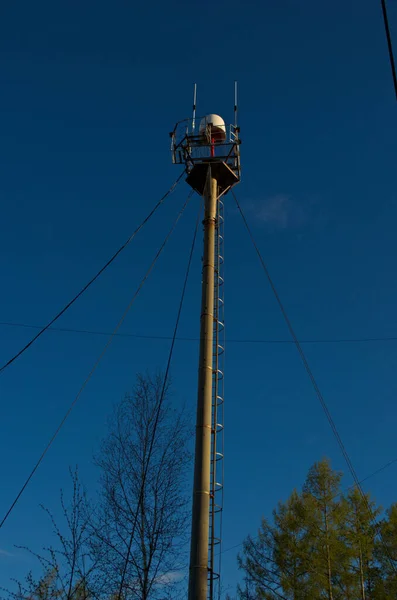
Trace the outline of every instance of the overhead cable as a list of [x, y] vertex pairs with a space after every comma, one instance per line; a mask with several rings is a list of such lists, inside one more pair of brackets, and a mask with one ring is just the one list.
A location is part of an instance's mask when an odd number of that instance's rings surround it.
[[[371, 478], [383, 471], [387, 468], [396, 463], [397, 463], [397, 459], [393, 459], [369, 475], [360, 480], [360, 484], [361, 484]], [[223, 554], [239, 547], [243, 546], [244, 541], [242, 541], [221, 551], [220, 553]], [[343, 491], [333, 496], [332, 500], [336, 498], [345, 492]], [[354, 484], [345, 490], [348, 491], [355, 488], [357, 486]], [[256, 539], [260, 536], [255, 536], [251, 539]]]
[[328, 407], [315, 378], [307, 359], [283, 304], [257, 244], [236, 196], [232, 189], [232, 193], [238, 209], [253, 245], [280, 309], [288, 329], [300, 356], [318, 399], [324, 412], [350, 472], [357, 487], [373, 523], [375, 530], [378, 534], [382, 544], [388, 557], [392, 568], [397, 576], [397, 569], [383, 540], [380, 529], [366, 495], [361, 487], [359, 479]]
[[6, 521], [31, 480], [59, 433], [80, 397], [83, 391], [96, 370], [101, 360], [105, 354], [114, 338], [124, 321], [134, 302], [157, 262], [176, 226], [192, 196], [194, 192], [191, 192], [177, 216], [163, 242], [130, 301], [103, 349], [93, 366], [87, 377], [84, 381], [77, 394], [61, 421], [50, 440], [32, 469], [0, 523], [0, 530]]
[[[333, 344], [356, 343], [397, 342], [397, 336], [384, 336], [382, 337], [371, 337], [353, 338], [303, 339], [299, 340], [301, 344]], [[294, 340], [280, 339], [239, 338], [228, 338], [226, 342], [231, 343], [254, 344], [265, 344], [286, 345], [294, 344]], [[109, 336], [111, 332], [96, 330], [92, 330], [71, 328], [49, 327], [48, 331], [58, 332], [84, 334], [90, 335]], [[172, 336], [131, 333], [126, 332], [124, 333], [118, 333], [117, 337], [144, 339], [158, 341], [167, 341], [172, 340]], [[44, 326], [24, 323], [4, 322], [0, 322], [0, 326], [7, 326], [15, 328], [41, 329]], [[192, 337], [178, 336], [177, 341], [194, 342], [200, 341], [199, 337]]]
[[57, 314], [48, 324], [41, 328], [39, 332], [23, 347], [0, 368], [0, 374], [26, 351], [71, 307], [98, 278], [113, 262], [122, 251], [127, 247], [137, 234], [151, 218], [164, 201], [174, 190], [185, 173], [183, 171], [178, 178], [169, 189], [162, 197], [142, 222], [129, 237], [124, 243], [106, 263], [97, 273]]
[[135, 533], [138, 517], [143, 500], [148, 469], [153, 449], [159, 419], [163, 403], [175, 344], [187, 286], [197, 235], [198, 228], [202, 209], [202, 204], [201, 202], [198, 216], [195, 227], [192, 241], [183, 285], [172, 339], [162, 386], [159, 403], [157, 409], [144, 471], [140, 488], [137, 506], [128, 546], [127, 553], [121, 577], [118, 595], [118, 600], [123, 599], [123, 588]]
[[393, 50], [387, 11], [386, 0], [381, 0], [382, 10], [384, 23], [387, 42], [388, 47], [389, 57], [392, 74], [393, 81], [396, 98], [397, 100], [397, 76], [395, 63]]

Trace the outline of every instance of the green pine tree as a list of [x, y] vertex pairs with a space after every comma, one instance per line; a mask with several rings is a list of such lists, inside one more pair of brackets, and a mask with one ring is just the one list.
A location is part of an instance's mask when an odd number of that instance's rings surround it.
[[310, 573], [309, 578], [309, 590], [316, 590], [314, 597], [319, 599], [336, 600], [346, 600], [346, 587], [341, 577], [347, 570], [348, 557], [345, 544], [341, 535], [341, 526], [345, 517], [345, 509], [339, 498], [340, 491], [341, 473], [334, 472], [331, 468], [329, 461], [325, 459], [313, 465], [310, 469], [303, 488], [303, 496], [305, 501], [306, 513], [307, 541], [309, 548]]
[[310, 579], [309, 542], [307, 532], [307, 508], [304, 498], [295, 489], [286, 503], [279, 503], [278, 508], [274, 513], [273, 556], [280, 573], [280, 580], [284, 596], [289, 600], [307, 600], [310, 596]]
[[397, 502], [388, 510], [384, 519], [380, 525], [379, 531], [381, 535], [376, 538], [375, 554], [379, 569], [380, 576], [377, 578], [374, 595], [374, 600], [388, 600], [397, 598]]
[[[274, 512], [272, 524], [263, 519], [257, 538], [248, 537], [244, 543], [242, 552], [238, 559], [240, 568], [244, 573], [244, 586], [238, 589], [239, 600], [397, 600], [397, 503], [389, 509], [380, 524], [375, 522], [381, 511], [369, 497], [354, 489], [344, 496], [340, 493], [341, 474], [332, 470], [328, 459], [314, 464], [309, 471], [301, 494], [294, 490], [286, 502], [280, 502]], [[382, 536], [377, 535], [380, 527]]]
[[262, 600], [275, 600], [277, 597], [277, 590], [280, 586], [280, 573], [273, 557], [273, 530], [265, 519], [262, 519], [261, 527], [256, 538], [249, 536], [244, 543], [242, 555], [238, 555], [238, 560], [239, 568], [245, 572], [244, 587], [238, 586], [238, 595], [241, 600], [245, 600], [259, 598]]
[[375, 534], [373, 520], [380, 512], [366, 494], [365, 499], [355, 487], [342, 501], [345, 505], [345, 521], [343, 525], [343, 533], [349, 556], [349, 569], [344, 575], [344, 580], [350, 591], [350, 597], [365, 600], [373, 598], [376, 581], [380, 574], [375, 562]]

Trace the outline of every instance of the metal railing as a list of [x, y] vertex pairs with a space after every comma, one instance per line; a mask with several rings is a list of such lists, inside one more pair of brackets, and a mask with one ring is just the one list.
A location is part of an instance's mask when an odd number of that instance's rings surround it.
[[211, 124], [207, 124], [206, 129], [200, 132], [195, 128], [191, 119], [178, 123], [171, 134], [171, 148], [172, 160], [174, 164], [185, 164], [187, 170], [189, 173], [196, 163], [205, 162], [211, 160], [216, 160], [225, 162], [238, 176], [240, 175], [239, 128], [232, 124], [225, 124], [224, 128], [225, 140], [213, 139], [211, 134], [212, 130]]

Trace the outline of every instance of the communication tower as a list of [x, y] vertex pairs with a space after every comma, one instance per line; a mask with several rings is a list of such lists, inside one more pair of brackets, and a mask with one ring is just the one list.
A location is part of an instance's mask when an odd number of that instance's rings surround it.
[[223, 369], [224, 347], [224, 304], [223, 287], [224, 197], [232, 187], [240, 181], [240, 141], [237, 120], [237, 83], [235, 85], [234, 124], [227, 124], [218, 114], [210, 114], [198, 119], [199, 124], [196, 128], [196, 106], [197, 86], [194, 87], [193, 118], [178, 122], [171, 134], [171, 150], [173, 163], [184, 165], [187, 175], [186, 181], [204, 200], [204, 248], [203, 253], [199, 364], [193, 498], [188, 600], [215, 600], [216, 596], [220, 597], [220, 553], [223, 498], [224, 420], [224, 374]]

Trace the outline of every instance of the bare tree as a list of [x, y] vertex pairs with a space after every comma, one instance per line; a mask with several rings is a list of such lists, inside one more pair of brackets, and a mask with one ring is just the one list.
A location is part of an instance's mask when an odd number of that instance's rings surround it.
[[52, 522], [54, 535], [57, 541], [56, 547], [51, 546], [43, 548], [41, 553], [33, 552], [30, 548], [18, 547], [27, 551], [37, 559], [42, 569], [42, 576], [37, 580], [30, 571], [24, 582], [15, 582], [17, 586], [17, 591], [6, 591], [8, 598], [16, 600], [91, 600], [96, 598], [90, 590], [95, 570], [89, 554], [88, 536], [89, 532], [90, 510], [85, 493], [79, 481], [77, 470], [70, 472], [73, 490], [70, 502], [66, 503], [63, 491], [61, 491], [60, 500], [65, 524], [60, 528], [48, 508], [42, 507]]
[[188, 449], [188, 443], [191, 432], [184, 414], [173, 409], [169, 402], [170, 389], [167, 383], [162, 401], [163, 377], [159, 375], [138, 375], [133, 393], [126, 396], [115, 408], [107, 436], [103, 441], [96, 463], [101, 471], [101, 489], [95, 521], [92, 525], [91, 550], [95, 561], [99, 568], [102, 593], [108, 598], [117, 593], [123, 579], [122, 600], [139, 598], [139, 600], [162, 599], [176, 592], [177, 584], [182, 577], [186, 562], [186, 550], [188, 518], [186, 488], [186, 478], [191, 459]]

